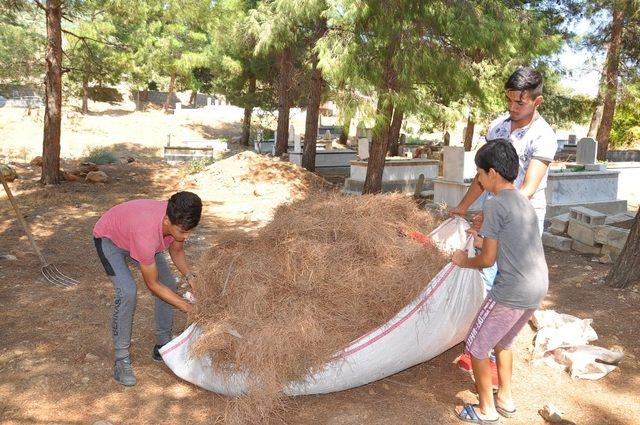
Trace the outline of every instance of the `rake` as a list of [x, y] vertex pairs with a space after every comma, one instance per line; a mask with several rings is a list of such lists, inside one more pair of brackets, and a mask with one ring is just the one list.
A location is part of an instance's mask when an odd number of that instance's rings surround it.
[[0, 180], [19, 221], [42, 265], [41, 271], [46, 280], [57, 286], [67, 287], [79, 284], [80, 282], [67, 276], [60, 272], [54, 264], [48, 263], [43, 255], [37, 246], [32, 234], [20, 211], [0, 168]]

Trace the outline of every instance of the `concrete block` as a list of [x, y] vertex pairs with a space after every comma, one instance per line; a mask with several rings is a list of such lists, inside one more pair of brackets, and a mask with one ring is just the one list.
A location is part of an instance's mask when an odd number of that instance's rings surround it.
[[464, 181], [464, 148], [460, 147], [446, 146], [442, 148], [443, 156], [443, 176], [445, 180], [461, 183]]
[[576, 240], [573, 240], [572, 245], [572, 249], [575, 251], [583, 254], [600, 255], [601, 253], [602, 246], [598, 244], [598, 246], [592, 246], [584, 244]]
[[588, 225], [575, 219], [571, 218], [569, 222], [567, 233], [571, 238], [589, 246], [594, 246], [596, 243], [594, 238], [596, 227]]
[[611, 260], [612, 261], [616, 261], [619, 256], [621, 253], [621, 249], [608, 245], [603, 245], [601, 250], [602, 256], [607, 255]]
[[542, 237], [542, 242], [544, 246], [556, 249], [562, 251], [570, 251], [572, 246], [572, 239], [560, 236], [554, 235], [548, 232], [543, 232]]
[[586, 164], [585, 166], [585, 170], [588, 171], [606, 171], [607, 167], [605, 164], [601, 163], [597, 163], [595, 164]]
[[554, 217], [550, 219], [550, 223], [549, 231], [554, 234], [559, 235], [565, 234], [568, 230], [569, 218], [570, 218], [569, 213], [567, 213]]
[[626, 211], [624, 212], [623, 212], [611, 215], [608, 215], [605, 221], [605, 224], [609, 224], [627, 221], [635, 218], [635, 212]]
[[584, 223], [592, 226], [604, 224], [606, 219], [606, 215], [597, 211], [585, 207], [579, 206], [570, 208], [570, 217]]
[[622, 250], [625, 244], [629, 234], [630, 230], [607, 225], [597, 226], [594, 236], [594, 240], [595, 242], [614, 247], [620, 250]]

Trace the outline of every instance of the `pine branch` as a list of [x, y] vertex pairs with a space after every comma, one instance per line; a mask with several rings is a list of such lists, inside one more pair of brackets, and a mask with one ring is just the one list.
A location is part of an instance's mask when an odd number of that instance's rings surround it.
[[107, 41], [101, 40], [96, 39], [91, 37], [78, 35], [66, 29], [62, 29], [62, 32], [77, 38], [77, 39], [81, 40], [86, 44], [87, 41], [91, 41], [108, 46], [123, 50], [128, 51], [128, 46], [120, 44], [112, 43]]

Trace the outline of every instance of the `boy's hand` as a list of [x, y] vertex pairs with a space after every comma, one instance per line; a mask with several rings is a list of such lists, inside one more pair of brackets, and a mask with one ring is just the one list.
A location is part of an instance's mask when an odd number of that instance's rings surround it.
[[482, 248], [484, 238], [480, 236], [479, 235], [477, 230], [473, 229], [468, 229], [467, 232], [469, 234], [473, 237], [473, 244], [474, 248]]
[[459, 206], [455, 206], [457, 207], [451, 208], [449, 210], [449, 215], [453, 217], [454, 216], [464, 216], [467, 212], [467, 210]]
[[456, 250], [453, 254], [452, 258], [452, 262], [456, 265], [462, 267], [464, 267], [464, 262], [465, 262], [467, 258], [467, 254], [465, 251], [461, 250]]

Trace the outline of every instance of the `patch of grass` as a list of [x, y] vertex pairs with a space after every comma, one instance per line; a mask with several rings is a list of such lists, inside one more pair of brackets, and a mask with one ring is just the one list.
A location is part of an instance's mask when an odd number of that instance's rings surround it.
[[116, 162], [117, 160], [115, 153], [108, 149], [103, 147], [98, 147], [94, 148], [88, 149], [85, 159], [86, 161], [94, 163], [98, 165], [102, 165]]
[[216, 160], [213, 158], [204, 158], [200, 159], [194, 159], [183, 165], [183, 169], [184, 173], [189, 174], [196, 174], [202, 171], [209, 165], [213, 164]]

